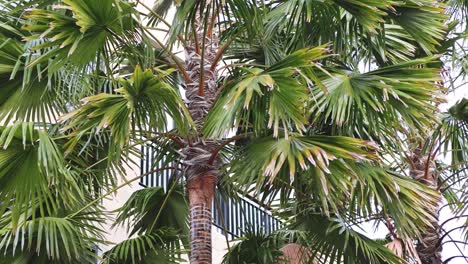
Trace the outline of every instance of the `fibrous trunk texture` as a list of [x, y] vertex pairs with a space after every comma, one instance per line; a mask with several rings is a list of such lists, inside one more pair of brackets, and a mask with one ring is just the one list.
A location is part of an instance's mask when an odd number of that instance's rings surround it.
[[[218, 38], [215, 32], [212, 31], [210, 36], [205, 36], [206, 31], [202, 23], [196, 22], [196, 40], [192, 40], [186, 48], [186, 67], [190, 80], [186, 85], [186, 89], [187, 105], [193, 119], [197, 125], [201, 125], [202, 120], [214, 103], [217, 93], [218, 87], [216, 81], [216, 70], [212, 71], [210, 69], [215, 60], [216, 54], [218, 50]], [[196, 21], [203, 21], [203, 18], [197, 17]], [[209, 21], [212, 19], [204, 19]]]
[[[426, 231], [422, 234], [421, 238], [418, 242], [416, 249], [422, 264], [442, 264], [442, 247], [440, 242], [441, 234], [440, 226], [438, 221], [439, 217], [439, 207], [434, 207], [432, 212], [428, 212], [432, 215], [431, 224], [432, 226], [427, 227]], [[413, 151], [412, 160], [413, 165], [409, 174], [416, 180], [435, 190], [437, 187], [437, 182], [435, 170], [435, 164], [433, 158], [423, 154], [421, 148], [417, 148]]]
[[191, 225], [190, 235], [191, 239], [191, 246], [190, 263], [211, 263], [212, 259], [211, 230], [211, 208], [215, 184], [217, 179], [215, 175], [202, 175], [204, 176], [197, 177], [187, 183], [187, 187], [189, 195], [189, 201]]
[[[184, 148], [187, 182], [187, 190], [189, 195], [190, 217], [190, 264], [212, 264], [211, 230], [212, 218], [212, 204], [215, 187], [218, 180], [220, 162], [218, 158], [213, 159], [212, 154], [218, 145], [216, 141], [205, 139], [201, 134]], [[217, 80], [216, 71], [209, 70], [215, 60], [218, 47], [218, 38], [215, 32], [207, 32], [206, 27], [202, 22], [212, 22], [211, 15], [207, 19], [200, 14], [207, 14], [209, 1], [205, 1], [206, 6], [200, 7], [202, 12], [197, 12], [193, 37], [185, 50], [186, 71], [190, 79], [185, 84], [187, 103], [188, 109], [200, 132], [203, 120], [213, 104], [217, 93]]]

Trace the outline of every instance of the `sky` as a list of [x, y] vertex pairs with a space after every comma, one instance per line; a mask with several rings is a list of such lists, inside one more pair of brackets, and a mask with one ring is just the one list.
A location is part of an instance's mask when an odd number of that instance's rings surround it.
[[[461, 85], [456, 91], [452, 92], [447, 95], [447, 103], [440, 105], [441, 110], [446, 110], [463, 98], [468, 98], [468, 84], [465, 82], [468, 80], [459, 80], [456, 85]], [[443, 255], [444, 259], [452, 256], [461, 255], [460, 250], [465, 254], [463, 255], [468, 255], [468, 248], [463, 246], [464, 245], [459, 245], [459, 249], [453, 244], [445, 244], [443, 250]], [[450, 230], [456, 227], [463, 225], [463, 221], [464, 222], [468, 220], [466, 218], [462, 218], [457, 221], [451, 221], [444, 226], [445, 230]], [[446, 207], [441, 211], [440, 218], [440, 222], [443, 222], [448, 219], [452, 217], [450, 210]], [[462, 236], [461, 232], [457, 230], [452, 233], [451, 234], [454, 239], [461, 240]], [[461, 264], [464, 263], [468, 263], [468, 260], [463, 260], [461, 257], [449, 263]], [[449, 164], [450, 160], [446, 157], [439, 157]]]

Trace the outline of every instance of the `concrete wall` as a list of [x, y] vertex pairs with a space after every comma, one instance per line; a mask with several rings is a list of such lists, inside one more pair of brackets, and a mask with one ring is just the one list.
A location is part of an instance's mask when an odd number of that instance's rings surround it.
[[[103, 202], [104, 209], [108, 211], [112, 211], [116, 209], [121, 207], [129, 198], [133, 192], [137, 190], [142, 188], [139, 184], [139, 179], [120, 189], [114, 194], [107, 197]], [[104, 228], [108, 233], [106, 236], [107, 241], [109, 241], [115, 244], [119, 243], [128, 238], [127, 230], [123, 227], [112, 228], [112, 224], [114, 223], [114, 219], [115, 215], [110, 215], [110, 217], [106, 223], [105, 222]], [[118, 184], [122, 184], [124, 182], [124, 178], [128, 180], [136, 177], [140, 175], [140, 167], [133, 165], [126, 167], [126, 175], [119, 179]], [[108, 250], [114, 246], [110, 245], [108, 246], [103, 246], [102, 250], [104, 252]]]

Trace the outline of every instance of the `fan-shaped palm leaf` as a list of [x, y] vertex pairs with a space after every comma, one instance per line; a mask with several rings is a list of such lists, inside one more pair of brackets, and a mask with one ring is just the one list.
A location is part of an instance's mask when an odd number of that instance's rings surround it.
[[168, 227], [174, 230], [185, 242], [188, 235], [188, 207], [187, 200], [180, 185], [179, 184], [173, 185], [175, 181], [170, 181], [169, 190], [166, 194], [163, 188], [159, 187], [155, 187], [147, 188], [134, 192], [127, 202], [123, 206], [117, 210], [118, 214], [115, 225], [126, 225], [130, 229], [130, 235], [137, 233], [151, 233], [153, 229]]
[[65, 0], [56, 10], [36, 9], [29, 9], [26, 16], [32, 22], [23, 28], [35, 34], [26, 38], [27, 40], [42, 39], [46, 39], [43, 43], [34, 47], [35, 50], [42, 50], [42, 55], [29, 65], [32, 66], [38, 63], [46, 61], [50, 58], [55, 59], [49, 66], [50, 71], [56, 70], [67, 62], [71, 62], [78, 65], [83, 65], [95, 59], [98, 52], [110, 53], [126, 41], [131, 42], [137, 38], [138, 34], [134, 31], [136, 24], [132, 17], [133, 9], [129, 4], [123, 1], [105, 0], [101, 1], [83, 0]]
[[353, 230], [349, 224], [340, 217], [336, 217], [328, 218], [319, 214], [315, 214], [311, 210], [296, 218], [295, 222], [292, 226], [293, 230], [299, 230], [298, 234], [291, 233], [300, 239], [300, 243], [311, 249], [312, 254], [312, 258], [321, 263], [387, 263], [400, 264], [405, 262], [394, 254], [383, 245]]
[[317, 123], [327, 124], [331, 123], [337, 126], [345, 133], [352, 134], [356, 131], [363, 132], [367, 131], [372, 134], [382, 130], [382, 126], [396, 126], [403, 121], [411, 127], [422, 128], [428, 125], [429, 120], [434, 120], [432, 101], [441, 99], [435, 82], [439, 80], [438, 69], [417, 67], [418, 65], [429, 63], [432, 58], [415, 60], [383, 68], [362, 74], [349, 71], [335, 72], [322, 82], [328, 91], [324, 91], [318, 87], [314, 87], [311, 104], [311, 115]]
[[35, 121], [53, 121], [56, 119], [58, 106], [55, 100], [57, 99], [57, 93], [53, 92], [50, 84], [55, 82], [57, 76], [47, 76], [40, 67], [30, 69], [25, 66], [35, 56], [27, 54], [25, 45], [20, 40], [24, 36], [21, 31], [5, 23], [0, 28], [0, 42], [3, 42], [0, 46], [0, 81], [2, 84], [0, 94], [0, 118], [4, 123], [8, 123], [12, 120]]
[[[373, 149], [372, 145], [361, 140], [345, 137], [335, 137], [319, 135], [315, 136], [307, 136], [291, 135], [287, 138], [276, 139], [268, 137], [254, 140], [242, 151], [234, 156], [234, 160], [230, 163], [230, 173], [235, 173], [231, 178], [232, 181], [239, 182], [247, 185], [255, 183], [258, 189], [267, 182], [271, 183], [274, 182], [276, 177], [280, 175], [282, 180], [290, 183], [294, 182], [296, 174], [300, 171], [305, 171], [310, 168], [314, 168], [326, 174], [330, 173], [329, 166], [331, 161], [336, 159], [357, 160], [371, 160], [376, 157], [369, 150]], [[326, 181], [324, 175], [322, 175], [322, 180]]]
[[[130, 238], [119, 244], [105, 254], [110, 263], [176, 263], [177, 258], [182, 253], [181, 244], [188, 248], [188, 208], [187, 199], [184, 194], [180, 185], [173, 178], [167, 187], [168, 191], [165, 193], [163, 188], [159, 187], [146, 188], [135, 192], [123, 206], [117, 210], [118, 214], [115, 225], [126, 225], [130, 232]], [[138, 232], [138, 237], [131, 237]]]
[[[440, 198], [438, 194], [433, 190], [407, 177], [399, 175], [365, 163], [355, 164], [348, 163], [347, 166], [352, 167], [349, 169], [354, 174], [350, 191], [349, 204], [345, 206], [353, 214], [357, 212], [360, 217], [369, 218], [380, 214], [382, 219], [393, 219], [393, 224], [397, 231], [400, 237], [407, 238], [417, 237], [424, 228], [431, 225], [432, 216], [430, 213], [435, 209]], [[341, 171], [346, 171], [338, 165], [336, 169], [331, 166], [332, 175], [334, 170], [339, 175]]]
[[[211, 137], [220, 137], [234, 127], [242, 126], [247, 127], [251, 125], [257, 134], [263, 132], [266, 127], [271, 128], [275, 137], [278, 136], [280, 128], [284, 129], [286, 137], [289, 131], [304, 131], [307, 121], [304, 107], [307, 99], [309, 78], [314, 78], [314, 73], [309, 69], [315, 66], [313, 61], [324, 57], [326, 50], [322, 47], [298, 50], [265, 70], [256, 68], [244, 70], [248, 73], [241, 80], [232, 86], [226, 87], [227, 91], [223, 94], [208, 115], [204, 129], [204, 135]], [[308, 71], [308, 77], [300, 74], [301, 70]], [[252, 115], [253, 125], [248, 123]]]
[[443, 115], [440, 125], [434, 130], [432, 139], [438, 141], [431, 144], [439, 144], [444, 154], [449, 154], [451, 158], [452, 170], [457, 170], [457, 168], [463, 169], [468, 159], [468, 141], [466, 140], [468, 137], [468, 99], [462, 99], [449, 109], [448, 112]]
[[272, 238], [272, 237], [260, 232], [257, 233], [250, 231], [246, 232], [244, 236], [236, 241], [237, 242], [231, 249], [223, 258], [223, 264], [241, 264], [254, 263], [259, 264], [280, 263], [281, 258], [283, 254], [280, 250], [279, 243]]
[[[10, 252], [14, 260], [20, 263], [32, 263], [31, 260], [38, 261], [36, 263], [47, 263], [50, 261], [54, 262], [60, 260], [64, 263], [81, 263], [85, 261], [90, 262], [94, 260], [97, 256], [94, 249], [98, 243], [103, 244], [105, 243], [100, 235], [104, 232], [96, 225], [103, 219], [95, 213], [91, 214], [82, 214], [72, 218], [60, 216], [49, 216], [34, 218], [23, 218], [19, 223], [18, 227], [15, 227], [10, 224], [1, 228], [0, 239], [0, 249]], [[7, 213], [2, 218], [12, 217]]]
[[176, 255], [181, 253], [171, 246], [177, 243], [177, 232], [168, 228], [164, 229], [153, 230], [151, 234], [143, 234], [136, 237], [125, 240], [114, 247], [109, 251], [104, 254], [104, 264], [135, 264], [139, 263], [144, 264], [160, 264], [179, 263], [183, 260]]
[[427, 54], [432, 54], [432, 52], [436, 52], [440, 42], [444, 38], [446, 29], [445, 22], [447, 17], [444, 13], [444, 4], [438, 2], [437, 4], [430, 0], [425, 0], [421, 1], [417, 0], [410, 0], [403, 3], [403, 4], [396, 7], [396, 11], [391, 17], [393, 21], [407, 31], [424, 51]]
[[[35, 130], [32, 123], [19, 123], [2, 129], [0, 140], [0, 144], [2, 148], [0, 152], [0, 199], [5, 202], [0, 206], [0, 215], [8, 208], [12, 213], [12, 227], [15, 232], [20, 218], [21, 214], [30, 210], [34, 212], [39, 209], [39, 216], [54, 215], [59, 209], [59, 204], [69, 208], [77, 204], [77, 199], [81, 196], [80, 189], [77, 185], [72, 172], [68, 170], [66, 161], [64, 160], [63, 153], [51, 137], [45, 131], [39, 130]], [[60, 201], [54, 196], [60, 192]]]
[[116, 94], [107, 94], [103, 93], [83, 99], [86, 103], [78, 109], [62, 117], [64, 121], [71, 121], [64, 129], [76, 129], [72, 134], [72, 139], [67, 150], [71, 150], [82, 136], [90, 132], [97, 133], [101, 130], [109, 127], [112, 137], [114, 141], [109, 152], [119, 157], [122, 149], [129, 141], [131, 132], [134, 136], [137, 129], [144, 135], [147, 128], [157, 132], [167, 130], [167, 114], [173, 119], [180, 133], [186, 134], [191, 124], [191, 120], [189, 114], [175, 89], [169, 86], [168, 84], [161, 80], [162, 76], [154, 76], [150, 70], [142, 71], [138, 66], [133, 74], [133, 78], [129, 80], [121, 80], [122, 88], [116, 90]]

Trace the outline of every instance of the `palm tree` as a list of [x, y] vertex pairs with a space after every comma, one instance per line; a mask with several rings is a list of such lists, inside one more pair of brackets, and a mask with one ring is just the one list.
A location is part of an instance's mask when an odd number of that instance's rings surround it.
[[[468, 150], [467, 140], [468, 136], [468, 130], [465, 110], [467, 103], [467, 99], [463, 99], [441, 115], [440, 124], [427, 134], [427, 137], [412, 144], [411, 156], [408, 161], [410, 169], [410, 174], [413, 178], [440, 193], [439, 195], [445, 198], [454, 213], [465, 211], [466, 203], [463, 197], [465, 196], [464, 192], [457, 191], [458, 184], [465, 185], [466, 177], [465, 175]], [[418, 243], [417, 250], [422, 263], [442, 263], [442, 252], [443, 238], [448, 235], [452, 230], [448, 232], [439, 224], [439, 216], [440, 212], [439, 207], [435, 207], [431, 213], [434, 217], [434, 221], [422, 235]], [[438, 161], [437, 158], [448, 153], [449, 153], [451, 164], [446, 164], [442, 161]], [[456, 244], [462, 241], [455, 241]]]
[[[460, 193], [456, 188], [458, 184], [464, 184], [465, 179], [464, 175], [468, 151], [467, 144], [468, 132], [463, 111], [467, 99], [463, 99], [444, 113], [438, 110], [433, 113], [437, 116], [436, 122], [430, 126], [423, 132], [415, 136], [406, 134], [406, 142], [402, 144], [409, 150], [399, 158], [399, 167], [408, 167], [410, 177], [439, 192], [439, 197], [444, 197], [451, 209], [455, 213], [465, 210], [466, 204], [463, 200], [464, 192]], [[466, 60], [465, 34], [467, 29], [465, 15], [467, 7], [464, 1], [446, 1], [447, 6], [446, 13], [450, 15], [446, 36], [437, 49], [437, 53], [444, 55], [438, 63], [444, 77], [442, 83], [446, 88], [444, 94], [449, 94], [463, 88], [466, 75], [466, 67], [462, 67]], [[439, 207], [434, 207], [432, 213], [434, 221], [418, 240], [416, 250], [422, 263], [442, 263], [442, 245], [446, 243], [442, 241], [452, 230], [448, 232], [439, 224]], [[452, 164], [446, 164], [438, 158], [448, 154]], [[452, 241], [459, 244], [464, 241]]]
[[[399, 263], [403, 261], [382, 244], [354, 231], [352, 227], [362, 221], [377, 219], [389, 224], [394, 239], [418, 238], [427, 226], [432, 227], [438, 195], [428, 188], [396, 172], [385, 159], [400, 146], [394, 136], [405, 130], [416, 135], [434, 123], [435, 104], [440, 100], [439, 71], [433, 54], [444, 37], [446, 16], [435, 1], [334, 1], [286, 1], [192, 0], [174, 1], [176, 11], [172, 23], [166, 21], [173, 1], [155, 1], [154, 6], [148, 6], [142, 1], [106, 0], [1, 0], [0, 73], [1, 86], [0, 115], [4, 125], [0, 138], [0, 198], [0, 249], [5, 250], [8, 263], [54, 262], [63, 263], [103, 262], [108, 263], [175, 263], [189, 246], [191, 263], [211, 263], [211, 210], [215, 188], [234, 196], [238, 193], [254, 194], [267, 204], [279, 204], [277, 214], [284, 219], [286, 228], [270, 236], [245, 238], [247, 244], [272, 246], [274, 253], [262, 260], [277, 261], [285, 244], [294, 243], [304, 247], [311, 261], [332, 261], [350, 263]], [[150, 173], [172, 172], [174, 176], [165, 193], [160, 187], [139, 191], [117, 212], [116, 225], [128, 225], [131, 237], [100, 257], [93, 250], [93, 245], [105, 243], [99, 223], [107, 216], [100, 205], [101, 200], [149, 173], [118, 183], [118, 176], [124, 174], [124, 165], [139, 155], [137, 146], [149, 142], [158, 150], [154, 167]], [[241, 256], [246, 256], [240, 243], [225, 258], [226, 263], [242, 263]], [[177, 50], [185, 52], [183, 60]], [[170, 129], [170, 119], [176, 124]], [[167, 32], [164, 39], [159, 32]], [[186, 224], [189, 215], [190, 229]]]

